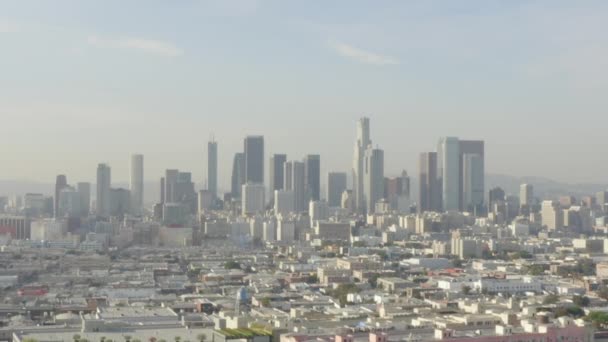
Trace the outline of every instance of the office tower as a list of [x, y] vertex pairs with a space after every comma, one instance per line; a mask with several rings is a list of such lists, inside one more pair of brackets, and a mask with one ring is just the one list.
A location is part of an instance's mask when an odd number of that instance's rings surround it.
[[541, 211], [542, 225], [546, 227], [549, 230], [557, 230], [563, 228], [564, 220], [564, 212], [557, 201], [544, 200], [541, 205]]
[[96, 212], [97, 216], [102, 217], [110, 217], [110, 206], [111, 200], [110, 196], [111, 184], [111, 169], [109, 165], [105, 164], [99, 164], [97, 169], [96, 200]]
[[218, 169], [217, 142], [213, 141], [209, 141], [208, 146], [207, 177], [207, 188], [211, 193], [214, 199], [217, 197], [217, 187], [218, 183], [217, 174]]
[[308, 155], [304, 158], [305, 170], [305, 182], [308, 196], [307, 197], [314, 201], [320, 200], [320, 155]]
[[428, 152], [424, 153], [421, 153], [419, 159], [419, 185], [418, 212], [420, 213], [428, 211], [441, 211], [441, 188], [437, 173], [438, 169], [437, 160], [437, 153], [433, 152]]
[[245, 183], [245, 157], [244, 153], [236, 153], [233, 160], [232, 176], [231, 181], [231, 193], [232, 197], [236, 198], [240, 198], [242, 189], [242, 185]]
[[441, 190], [441, 197], [442, 209], [445, 211], [463, 211], [463, 210], [480, 212], [484, 209], [485, 177], [485, 154], [483, 141], [461, 140], [455, 137], [445, 137], [439, 140], [437, 151], [437, 174]]
[[[384, 182], [384, 197], [390, 205], [391, 210], [395, 210], [402, 209], [399, 211], [406, 211], [405, 205], [409, 210], [409, 205], [408, 205], [410, 193], [409, 189], [410, 185], [410, 179], [405, 170], [403, 170], [401, 175], [397, 177], [385, 177]], [[399, 205], [400, 203], [405, 204], [400, 207]]]
[[39, 193], [26, 193], [24, 197], [24, 214], [29, 217], [36, 217], [44, 215], [46, 207], [46, 199], [44, 195]]
[[245, 169], [245, 182], [264, 184], [264, 136], [247, 136], [244, 141]]
[[67, 182], [67, 178], [66, 175], [58, 175], [56, 178], [55, 188], [54, 207], [54, 215], [55, 217], [59, 217], [58, 212], [59, 214], [59, 197], [61, 190], [68, 186]]
[[364, 202], [366, 205], [366, 213], [373, 214], [375, 211], [376, 202], [382, 199], [384, 195], [384, 151], [380, 149], [375, 149], [370, 146], [365, 152], [364, 169]]
[[327, 187], [327, 201], [330, 207], [340, 207], [342, 194], [347, 188], [347, 174], [343, 172], [328, 172]]
[[59, 195], [58, 212], [56, 217], [69, 217], [67, 218], [79, 217], [81, 213], [80, 203], [81, 201], [80, 194], [74, 187], [66, 186], [60, 191]]
[[161, 177], [160, 184], [160, 202], [158, 203], [164, 203], [166, 198], [165, 197], [165, 178], [163, 177]]
[[371, 143], [370, 136], [370, 126], [369, 119], [363, 116], [357, 123], [357, 138], [354, 149], [353, 172], [353, 191], [355, 211], [361, 213], [365, 211], [364, 188], [364, 166], [365, 152]]
[[91, 184], [87, 182], [80, 182], [78, 183], [77, 184], [77, 190], [79, 194], [80, 198], [80, 202], [81, 216], [88, 216], [90, 212], [90, 204], [91, 188]]
[[305, 181], [305, 167], [304, 163], [296, 161], [289, 161], [284, 164], [284, 176], [285, 184], [284, 189], [293, 191], [294, 195], [294, 212], [303, 212], [307, 210], [306, 190]]
[[198, 193], [198, 215], [199, 217], [206, 211], [211, 209], [213, 205], [213, 201], [214, 197], [213, 193], [209, 190], [200, 190]]
[[520, 205], [523, 206], [529, 206], [533, 204], [534, 194], [533, 190], [533, 186], [530, 184], [521, 184], [520, 187]]
[[136, 215], [141, 215], [143, 210], [144, 182], [144, 156], [140, 154], [132, 154], [130, 162], [130, 177], [131, 207], [132, 212]]
[[463, 179], [462, 185], [463, 203], [463, 210], [475, 213], [479, 213], [483, 212], [484, 196], [484, 171], [483, 158], [477, 154], [464, 154], [463, 157], [462, 179]]
[[179, 170], [175, 169], [167, 169], [165, 172], [164, 182], [165, 184], [165, 190], [164, 194], [165, 198], [165, 203], [172, 203], [177, 201], [176, 188], [177, 181]]
[[484, 141], [470, 140], [459, 140], [459, 169], [461, 173], [459, 186], [460, 196], [460, 210], [478, 213], [484, 212], [485, 180], [485, 156]]
[[454, 137], [447, 137], [440, 140], [437, 152], [438, 175], [441, 180], [442, 190], [442, 209], [445, 211], [456, 211], [460, 210], [460, 183], [461, 179], [460, 164], [460, 147], [459, 140]]
[[309, 210], [310, 224], [310, 228], [314, 227], [317, 221], [326, 221], [329, 217], [329, 207], [327, 201], [312, 201], [312, 199], [309, 203]]
[[131, 197], [131, 193], [128, 189], [120, 188], [112, 188], [110, 191], [110, 199], [111, 197], [110, 206], [110, 215], [114, 217], [122, 217], [127, 214], [131, 212], [131, 204], [132, 202]]
[[290, 213], [294, 212], [295, 199], [293, 190], [274, 190], [274, 211], [275, 215], [279, 215], [279, 214], [284, 216]]
[[271, 193], [274, 193], [275, 190], [282, 190], [284, 187], [284, 164], [287, 160], [286, 154], [274, 154], [270, 159], [269, 175], [270, 189]]
[[496, 203], [505, 202], [505, 192], [502, 188], [498, 187], [495, 187], [489, 191], [488, 202], [488, 206], [490, 209], [490, 211], [492, 211]]
[[242, 216], [250, 215], [264, 212], [265, 204], [265, 188], [263, 184], [257, 183], [250, 183], [248, 182], [242, 186]]

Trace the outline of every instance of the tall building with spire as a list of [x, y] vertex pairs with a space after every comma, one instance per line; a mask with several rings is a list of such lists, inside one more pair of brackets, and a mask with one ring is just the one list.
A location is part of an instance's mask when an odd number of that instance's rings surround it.
[[355, 211], [362, 213], [365, 212], [366, 204], [365, 204], [364, 181], [364, 162], [366, 149], [371, 145], [370, 132], [370, 125], [369, 118], [363, 117], [358, 120], [357, 125], [357, 139], [354, 147], [353, 170], [353, 191]]

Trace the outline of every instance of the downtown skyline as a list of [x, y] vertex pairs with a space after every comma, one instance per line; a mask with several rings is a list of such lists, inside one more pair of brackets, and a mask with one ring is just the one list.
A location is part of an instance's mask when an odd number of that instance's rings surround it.
[[[603, 110], [607, 69], [602, 56], [608, 45], [603, 35], [608, 9], [606, 2], [483, 2], [457, 3], [446, 6], [432, 1], [395, 3], [383, 8], [371, 8], [363, 2], [352, 2], [345, 12], [338, 6], [328, 7], [326, 15], [295, 4], [250, 1], [190, 2], [169, 8], [163, 3], [94, 4], [66, 1], [53, 3], [23, 1], [0, 4], [0, 42], [4, 46], [0, 101], [0, 119], [10, 124], [2, 154], [3, 167], [0, 178], [53, 182], [52, 175], [70, 172], [73, 178], [93, 181], [90, 171], [100, 160], [112, 165], [116, 180], [128, 182], [128, 158], [131, 153], [145, 154], [149, 180], [169, 166], [192, 171], [197, 182], [205, 178], [205, 144], [208, 136], [217, 136], [219, 188], [226, 188], [233, 153], [241, 149], [243, 137], [250, 134], [265, 135], [268, 153], [285, 153], [293, 157], [319, 152], [324, 160], [322, 173], [342, 169], [351, 164], [353, 133], [349, 124], [362, 115], [370, 116], [374, 123], [374, 140], [385, 149], [386, 174], [398, 174], [402, 169], [415, 170], [419, 152], [428, 150], [440, 136], [458, 136], [487, 141], [487, 172], [517, 176], [540, 176], [566, 182], [603, 182], [608, 171], [608, 162], [584, 152], [605, 142], [601, 127], [607, 123]], [[125, 10], [140, 13], [135, 24]], [[564, 163], [564, 159], [578, 167], [574, 174]], [[41, 11], [31, 11], [34, 3]], [[48, 147], [53, 153], [40, 152]]]

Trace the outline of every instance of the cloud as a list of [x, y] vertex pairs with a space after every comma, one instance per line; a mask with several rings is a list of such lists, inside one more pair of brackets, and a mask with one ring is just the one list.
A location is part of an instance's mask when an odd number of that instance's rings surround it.
[[102, 48], [125, 49], [137, 50], [148, 53], [158, 55], [169, 57], [177, 57], [183, 55], [183, 50], [168, 42], [163, 41], [138, 38], [131, 38], [127, 37], [119, 38], [106, 38], [93, 35], [88, 37], [87, 41], [89, 45]]
[[362, 63], [381, 66], [388, 65], [394, 65], [399, 64], [399, 60], [391, 56], [383, 55], [375, 53], [358, 48], [351, 45], [339, 42], [330, 42], [330, 48], [340, 55], [347, 58], [355, 60]]

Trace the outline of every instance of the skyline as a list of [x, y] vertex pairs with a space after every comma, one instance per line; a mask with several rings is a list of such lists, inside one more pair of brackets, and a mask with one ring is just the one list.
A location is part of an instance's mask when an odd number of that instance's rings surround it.
[[[431, 150], [441, 136], [458, 136], [486, 141], [486, 173], [543, 177], [571, 183], [604, 182], [608, 161], [592, 156], [593, 146], [602, 146], [605, 139], [601, 129], [608, 121], [603, 112], [603, 96], [608, 88], [608, 67], [603, 58], [608, 42], [602, 34], [608, 24], [608, 4], [598, 1], [471, 2], [445, 5], [434, 1], [395, 3], [381, 7], [353, 1], [346, 7], [328, 5], [322, 13], [300, 4], [270, 1], [184, 1], [178, 6], [158, 2], [102, 3], [19, 1], [0, 4], [0, 41], [3, 45], [0, 118], [9, 125], [1, 151], [3, 166], [0, 179], [52, 182], [56, 174], [67, 174], [71, 180], [93, 181], [97, 163], [108, 162], [117, 182], [129, 181], [129, 156], [136, 152], [146, 156], [146, 182], [160, 177], [168, 167], [191, 171], [197, 183], [205, 181], [207, 140], [214, 135], [218, 144], [218, 180], [220, 189], [228, 189], [233, 154], [241, 149], [245, 135], [265, 135], [266, 156], [285, 152], [289, 159], [300, 159], [309, 154], [321, 154], [322, 175], [330, 171], [349, 172], [352, 158], [353, 122], [362, 115], [371, 117], [374, 140], [385, 152], [386, 175], [397, 175], [404, 169], [415, 175], [419, 153]], [[566, 163], [579, 166], [574, 174]], [[138, 12], [137, 22], [127, 13]]]

